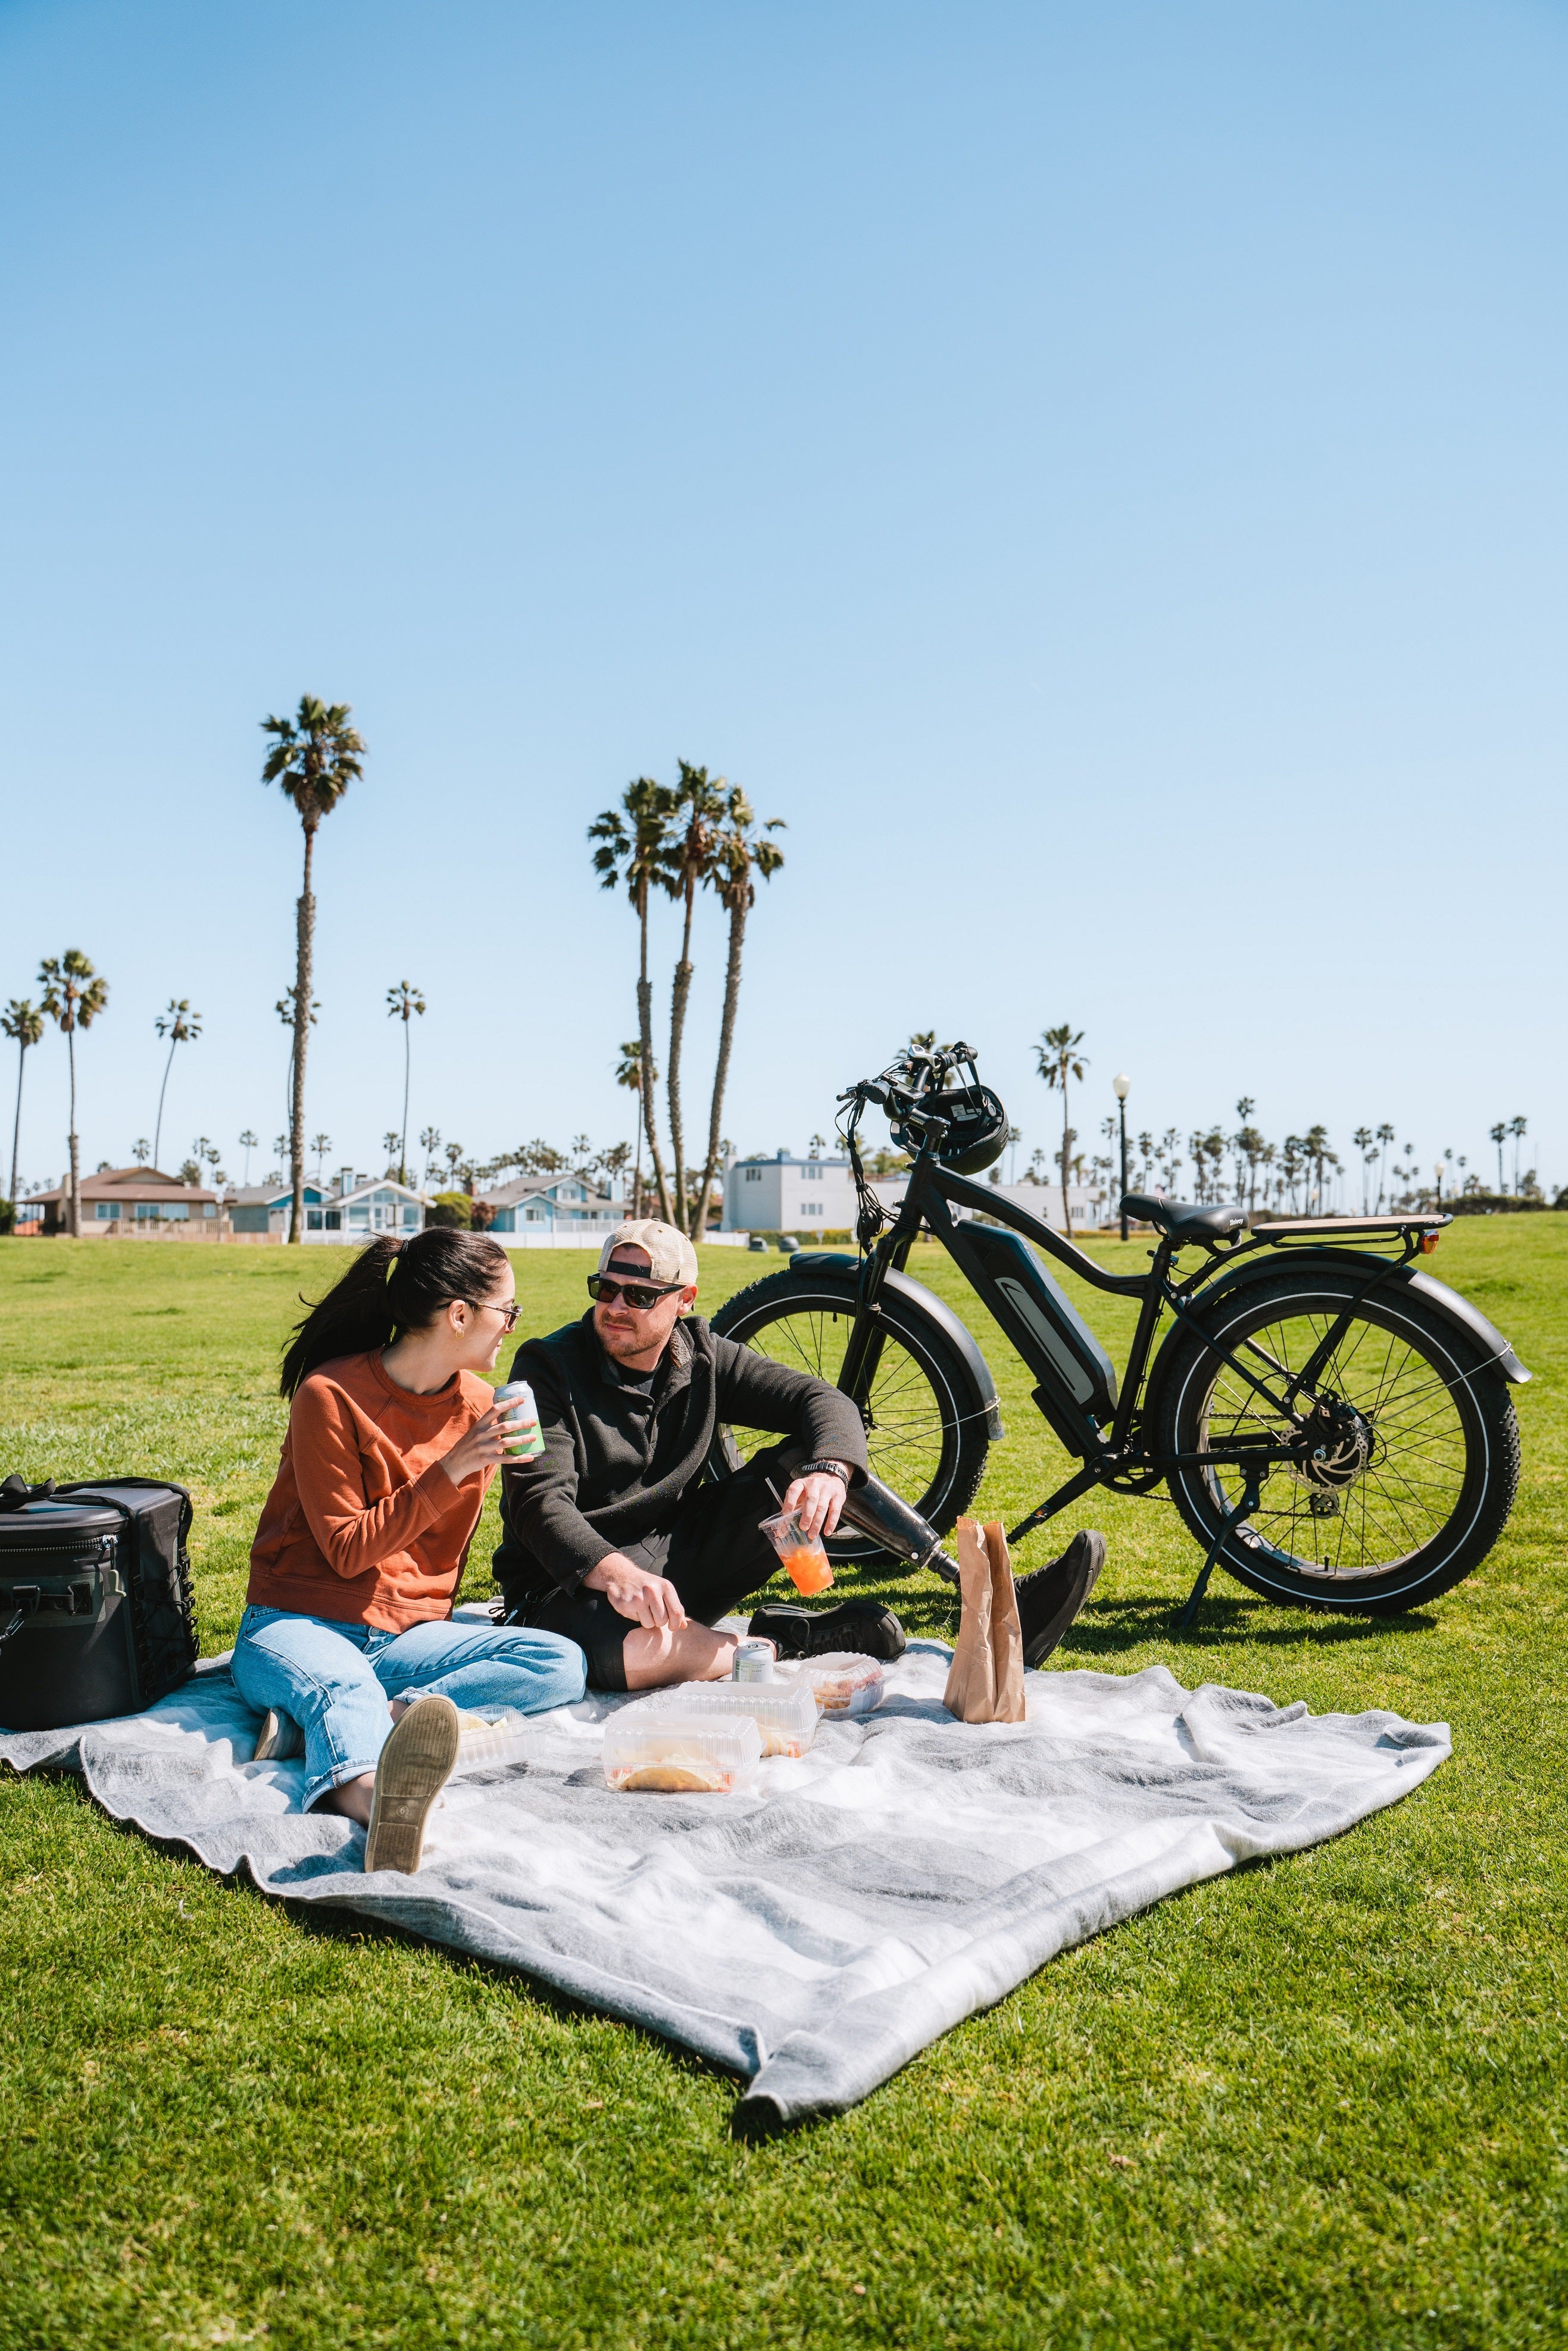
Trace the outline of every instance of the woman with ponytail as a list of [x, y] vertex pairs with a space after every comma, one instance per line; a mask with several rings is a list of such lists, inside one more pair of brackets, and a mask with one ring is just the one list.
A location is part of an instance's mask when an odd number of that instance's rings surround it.
[[366, 1826], [365, 1869], [417, 1869], [425, 1820], [456, 1758], [460, 1707], [538, 1711], [581, 1698], [586, 1661], [575, 1644], [541, 1631], [453, 1624], [451, 1609], [486, 1492], [507, 1443], [525, 1432], [484, 1379], [517, 1317], [511, 1262], [492, 1239], [435, 1228], [402, 1240], [374, 1239], [298, 1326], [284, 1357], [281, 1386], [292, 1407], [281, 1462], [253, 1545], [248, 1595], [231, 1667], [240, 1694], [265, 1716], [256, 1760], [306, 1756], [305, 1807], [336, 1810]]

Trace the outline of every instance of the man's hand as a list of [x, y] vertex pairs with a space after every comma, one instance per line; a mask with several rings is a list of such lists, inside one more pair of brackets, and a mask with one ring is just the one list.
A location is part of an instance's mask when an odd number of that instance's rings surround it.
[[612, 1552], [582, 1578], [582, 1588], [604, 1593], [616, 1611], [644, 1628], [681, 1630], [688, 1621], [674, 1586], [668, 1580], [649, 1572], [623, 1555]]
[[845, 1483], [831, 1473], [817, 1472], [791, 1482], [783, 1497], [783, 1510], [798, 1512], [807, 1536], [830, 1537], [838, 1527], [846, 1490]]

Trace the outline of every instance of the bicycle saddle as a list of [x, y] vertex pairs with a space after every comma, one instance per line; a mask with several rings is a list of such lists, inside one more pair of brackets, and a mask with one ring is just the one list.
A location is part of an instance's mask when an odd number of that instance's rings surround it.
[[1191, 1242], [1213, 1242], [1228, 1238], [1246, 1223], [1246, 1210], [1237, 1204], [1188, 1204], [1150, 1196], [1128, 1195], [1122, 1203], [1123, 1213], [1152, 1224], [1180, 1247]]

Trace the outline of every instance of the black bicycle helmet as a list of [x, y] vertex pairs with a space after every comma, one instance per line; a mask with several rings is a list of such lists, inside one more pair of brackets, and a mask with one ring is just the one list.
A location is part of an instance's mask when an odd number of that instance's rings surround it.
[[921, 1142], [922, 1111], [946, 1122], [947, 1131], [936, 1154], [941, 1165], [957, 1175], [968, 1176], [984, 1172], [999, 1158], [1007, 1144], [1009, 1123], [1006, 1111], [996, 1092], [977, 1082], [927, 1096], [892, 1133], [899, 1148], [915, 1151]]

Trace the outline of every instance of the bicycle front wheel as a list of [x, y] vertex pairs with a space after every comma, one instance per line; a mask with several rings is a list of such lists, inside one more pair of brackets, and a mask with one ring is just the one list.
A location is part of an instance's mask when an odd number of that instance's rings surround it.
[[[972, 1499], [983, 1473], [988, 1445], [987, 1399], [977, 1393], [972, 1374], [943, 1332], [915, 1303], [890, 1291], [883, 1298], [883, 1351], [864, 1412], [869, 1468], [942, 1534], [947, 1533]], [[854, 1290], [808, 1272], [789, 1270], [757, 1282], [727, 1301], [713, 1319], [713, 1330], [793, 1370], [837, 1385], [854, 1318]], [[886, 1561], [887, 1552], [872, 1539], [846, 1527], [826, 1545], [834, 1562]], [[720, 1432], [740, 1461], [777, 1439], [776, 1434], [737, 1426]], [[709, 1465], [715, 1475], [734, 1465], [720, 1442]]]
[[[1353, 1304], [1365, 1277], [1340, 1267], [1288, 1271], [1217, 1298], [1205, 1319], [1209, 1339], [1184, 1330], [1163, 1362], [1150, 1424], [1155, 1451], [1190, 1454], [1255, 1439], [1289, 1442], [1291, 1426], [1215, 1352], [1221, 1347], [1278, 1389], [1283, 1384], [1270, 1364], [1290, 1374], [1303, 1369], [1348, 1305], [1352, 1317], [1312, 1384], [1322, 1403], [1321, 1458], [1272, 1466], [1261, 1488], [1259, 1510], [1227, 1540], [1221, 1562], [1239, 1581], [1269, 1598], [1374, 1614], [1402, 1613], [1438, 1595], [1466, 1577], [1495, 1544], [1511, 1510], [1519, 1473], [1519, 1432], [1506, 1383], [1493, 1363], [1414, 1291], [1394, 1288]], [[1172, 1473], [1171, 1493], [1190, 1531], [1206, 1549], [1245, 1490], [1240, 1467], [1222, 1465]]]

